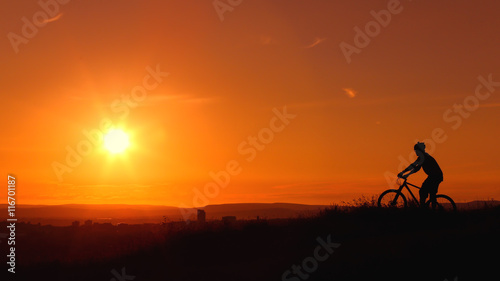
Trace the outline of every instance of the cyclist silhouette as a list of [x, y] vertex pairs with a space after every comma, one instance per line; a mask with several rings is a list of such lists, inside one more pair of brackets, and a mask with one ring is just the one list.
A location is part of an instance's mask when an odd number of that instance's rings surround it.
[[[425, 152], [425, 144], [422, 142], [417, 142], [414, 147], [415, 152], [418, 157], [416, 161], [409, 166], [404, 170], [398, 174], [398, 177], [405, 178], [414, 173], [418, 172], [422, 168], [428, 176], [426, 180], [422, 184], [422, 186], [419, 192], [420, 200], [420, 206], [425, 206], [425, 202], [429, 193], [431, 202], [435, 202], [438, 189], [439, 185], [443, 180], [443, 173], [440, 167], [437, 162], [432, 156]], [[406, 171], [410, 171], [408, 174], [404, 175]]]

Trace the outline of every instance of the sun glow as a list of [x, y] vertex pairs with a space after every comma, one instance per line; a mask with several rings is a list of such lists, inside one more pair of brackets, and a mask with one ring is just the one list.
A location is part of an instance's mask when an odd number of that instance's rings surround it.
[[124, 152], [130, 144], [128, 135], [122, 130], [120, 129], [111, 129], [104, 137], [104, 147], [110, 152], [114, 154]]

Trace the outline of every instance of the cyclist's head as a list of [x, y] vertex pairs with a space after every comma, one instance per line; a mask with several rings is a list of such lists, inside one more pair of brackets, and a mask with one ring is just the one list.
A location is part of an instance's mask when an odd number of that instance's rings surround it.
[[414, 148], [415, 152], [421, 151], [419, 152], [425, 152], [425, 148], [426, 148], [425, 144], [422, 142], [416, 142], [418, 143], [414, 145]]

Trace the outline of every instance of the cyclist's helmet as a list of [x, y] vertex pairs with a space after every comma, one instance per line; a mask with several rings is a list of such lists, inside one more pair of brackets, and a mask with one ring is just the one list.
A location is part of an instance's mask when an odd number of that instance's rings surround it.
[[425, 144], [422, 142], [416, 142], [418, 143], [414, 145], [414, 150], [417, 151], [425, 152], [425, 148], [426, 148]]

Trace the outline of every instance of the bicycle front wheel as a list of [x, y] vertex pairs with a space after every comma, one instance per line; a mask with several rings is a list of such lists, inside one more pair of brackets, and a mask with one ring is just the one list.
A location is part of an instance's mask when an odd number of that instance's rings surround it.
[[433, 204], [430, 199], [426, 202], [426, 206], [431, 209], [441, 211], [448, 211], [452, 212], [457, 210], [456, 204], [455, 203], [449, 196], [440, 194], [436, 196], [436, 202]]
[[407, 206], [407, 201], [405, 197], [399, 190], [392, 189], [384, 191], [379, 197], [378, 200], [378, 207], [386, 207], [399, 208], [403, 208]]

